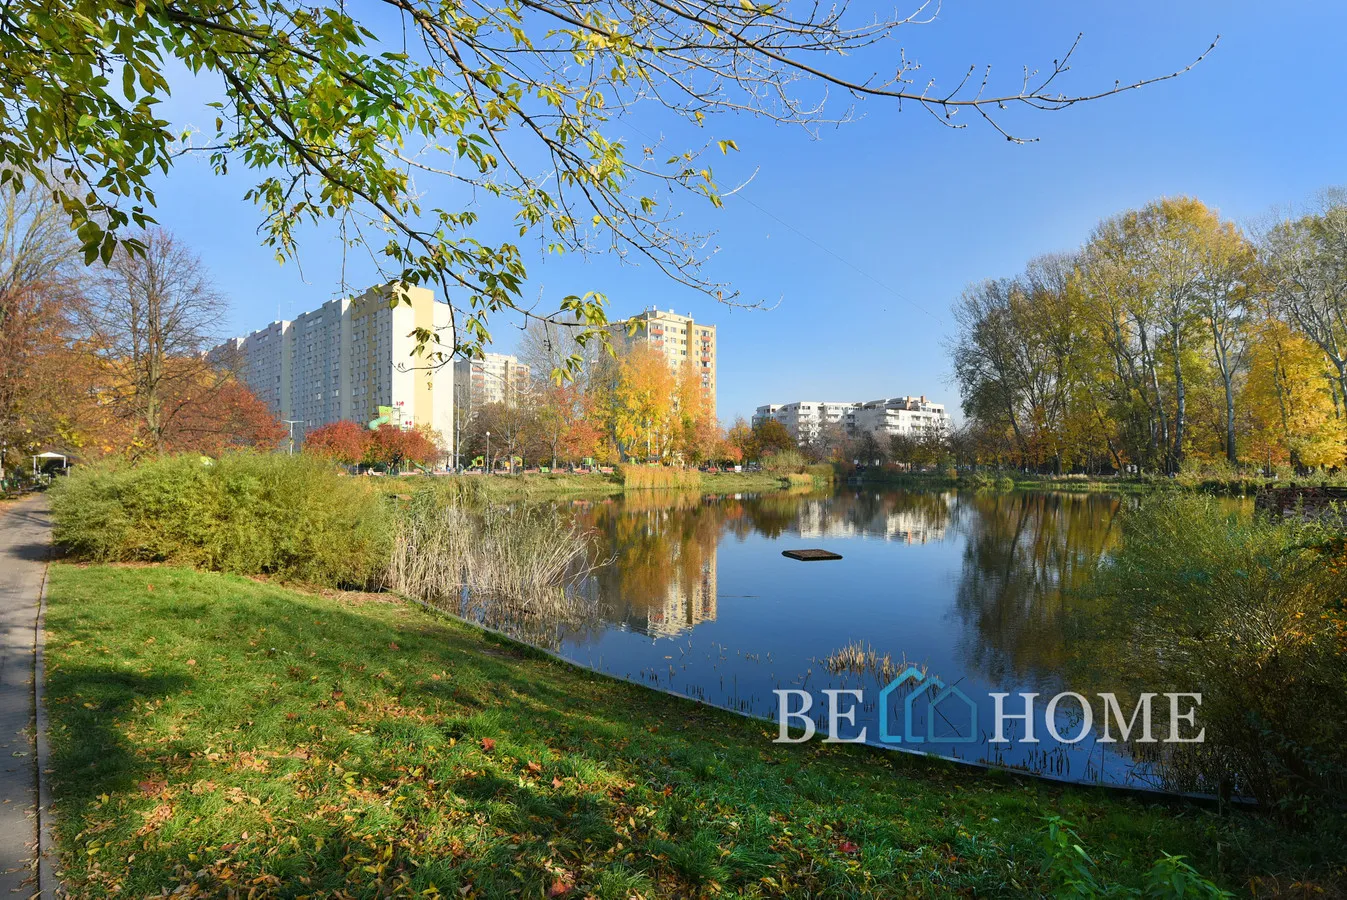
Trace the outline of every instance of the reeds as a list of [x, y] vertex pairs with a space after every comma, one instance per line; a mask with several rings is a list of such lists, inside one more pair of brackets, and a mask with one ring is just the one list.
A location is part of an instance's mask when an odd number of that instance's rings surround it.
[[[905, 657], [895, 662], [889, 653], [879, 654], [870, 645], [859, 640], [853, 640], [819, 661], [830, 674], [849, 673], [859, 675], [874, 675], [882, 684], [891, 681], [907, 668], [909, 664]], [[926, 669], [922, 666], [918, 666], [924, 675]]]
[[524, 506], [515, 507], [489, 506], [475, 512], [457, 506], [437, 504], [431, 495], [418, 495], [399, 516], [394, 531], [393, 550], [388, 572], [388, 584], [396, 590], [430, 602], [460, 595], [465, 590], [476, 596], [503, 599], [522, 606], [540, 603], [570, 580], [588, 572], [590, 542], [586, 532], [553, 508]]
[[668, 466], [625, 464], [618, 467], [619, 474], [625, 489], [662, 489], [699, 490], [701, 485], [700, 473], [696, 469]]

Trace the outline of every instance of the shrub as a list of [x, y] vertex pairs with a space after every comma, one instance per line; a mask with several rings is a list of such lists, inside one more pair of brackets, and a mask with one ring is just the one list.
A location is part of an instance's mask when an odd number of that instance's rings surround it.
[[237, 453], [215, 460], [193, 455], [166, 457], [134, 466], [107, 464], [78, 468], [53, 488], [54, 538], [77, 557], [90, 560], [167, 562], [242, 574], [268, 574], [315, 584], [364, 586], [380, 578], [387, 557], [390, 537], [387, 504], [358, 480], [341, 475], [331, 463], [309, 457]]
[[808, 474], [791, 472], [785, 475], [788, 485], [792, 487], [807, 486], [812, 487], [814, 482], [813, 476]]
[[1113, 679], [1134, 673], [1138, 691], [1202, 691], [1199, 724], [1207, 729], [1204, 743], [1146, 745], [1167, 751], [1157, 760], [1174, 787], [1246, 795], [1287, 811], [1311, 809], [1331, 798], [1347, 796], [1347, 721], [1338, 704], [1347, 693], [1347, 655], [1341, 637], [1347, 630], [1347, 562], [1342, 537], [1313, 524], [1249, 519], [1223, 512], [1212, 497], [1171, 492], [1147, 499], [1123, 516], [1123, 544], [1093, 586], [1105, 620], [1105, 642], [1096, 658], [1111, 660]]
[[625, 489], [667, 489], [698, 490], [701, 484], [700, 474], [697, 470], [677, 467], [630, 464], [623, 464], [618, 467], [618, 472]]
[[804, 473], [815, 479], [823, 481], [831, 481], [835, 479], [836, 475], [835, 467], [829, 463], [817, 463], [805, 466]]
[[796, 450], [787, 449], [764, 455], [760, 461], [762, 469], [767, 472], [776, 473], [804, 472], [807, 462], [803, 455]]

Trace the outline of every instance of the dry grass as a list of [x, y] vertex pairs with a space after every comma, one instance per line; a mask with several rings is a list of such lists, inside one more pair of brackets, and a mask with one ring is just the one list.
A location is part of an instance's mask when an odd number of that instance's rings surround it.
[[[880, 655], [870, 645], [859, 640], [854, 640], [829, 654], [819, 662], [832, 674], [849, 673], [859, 675], [874, 675], [882, 684], [891, 681], [910, 665], [904, 657], [895, 662], [889, 653]], [[917, 666], [921, 671], [925, 675], [925, 667]]]
[[489, 506], [480, 512], [436, 504], [433, 497], [418, 497], [397, 520], [388, 577], [389, 586], [403, 593], [426, 601], [439, 601], [468, 591], [472, 594], [527, 603], [561, 588], [569, 578], [582, 575], [588, 566], [590, 541], [584, 530], [551, 508]]
[[701, 488], [701, 474], [697, 470], [677, 467], [626, 464], [617, 467], [624, 489], [664, 489], [697, 490]]

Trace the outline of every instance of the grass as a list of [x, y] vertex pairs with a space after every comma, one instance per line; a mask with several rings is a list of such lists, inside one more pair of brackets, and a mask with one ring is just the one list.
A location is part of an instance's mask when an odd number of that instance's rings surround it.
[[699, 488], [702, 474], [695, 469], [669, 466], [626, 464], [617, 467], [617, 471], [626, 490], [651, 489], [694, 490]]
[[[427, 487], [444, 496], [446, 500], [466, 500], [472, 502], [500, 502], [525, 499], [558, 499], [620, 495], [632, 489], [644, 490], [646, 486], [630, 488], [624, 485], [620, 475], [558, 473], [483, 476], [427, 476], [389, 477], [369, 479], [378, 491], [391, 496], [410, 496]], [[786, 477], [765, 472], [723, 473], [689, 472], [688, 476], [697, 475], [695, 482], [686, 477], [677, 485], [666, 485], [669, 489], [696, 490], [709, 493], [765, 492], [781, 490], [787, 487]]]
[[855, 747], [773, 744], [771, 727], [581, 670], [416, 607], [367, 594], [310, 594], [240, 577], [172, 568], [57, 564], [50, 576], [47, 650], [57, 834], [66, 885], [73, 895], [140, 897], [181, 890], [195, 895], [577, 897], [1042, 895], [1053, 888], [1041, 837], [1048, 815], [1069, 820], [1095, 858], [1099, 881], [1138, 885], [1161, 853], [1182, 854], [1203, 873], [1235, 889], [1259, 876], [1335, 889], [1347, 843], [1329, 834], [1287, 835], [1263, 817], [1024, 780]]

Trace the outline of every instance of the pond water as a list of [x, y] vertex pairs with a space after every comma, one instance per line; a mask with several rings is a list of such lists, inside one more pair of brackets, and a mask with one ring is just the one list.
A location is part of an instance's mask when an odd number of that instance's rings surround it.
[[[769, 720], [776, 720], [781, 702], [774, 690], [793, 689], [808, 693], [819, 740], [827, 734], [827, 689], [863, 689], [863, 700], [839, 696], [840, 710], [855, 707], [855, 724], [840, 720], [837, 733], [893, 749], [1016, 768], [1059, 779], [1158, 788], [1164, 783], [1154, 764], [1134, 760], [1121, 743], [1100, 742], [1101, 692], [1116, 690], [1123, 713], [1133, 710], [1124, 684], [1112, 685], [1097, 643], [1077, 637], [1085, 602], [1075, 596], [1120, 537], [1118, 518], [1125, 498], [1099, 493], [1016, 493], [932, 492], [867, 489], [719, 497], [648, 494], [561, 504], [594, 534], [602, 564], [575, 589], [577, 601], [565, 616], [540, 622], [481, 605], [463, 612], [590, 668]], [[1023, 713], [1022, 692], [1037, 693], [1035, 743], [1024, 742], [1025, 725], [1009, 718], [1008, 743], [994, 743], [995, 692], [1007, 693], [1005, 713]], [[1052, 717], [1062, 741], [1047, 732], [1046, 702], [1068, 689], [1091, 697], [1095, 722], [1084, 729], [1079, 703], [1065, 699]], [[801, 562], [782, 557], [782, 550], [813, 547], [841, 553], [841, 561]], [[1162, 694], [1152, 716], [1166, 734], [1170, 711]], [[881, 699], [880, 689], [906, 672], [902, 687]], [[798, 693], [787, 698], [791, 711], [806, 702]], [[1195, 685], [1157, 690], [1202, 690]]]

